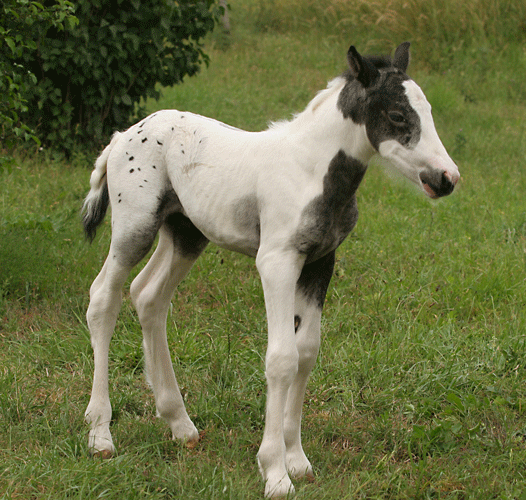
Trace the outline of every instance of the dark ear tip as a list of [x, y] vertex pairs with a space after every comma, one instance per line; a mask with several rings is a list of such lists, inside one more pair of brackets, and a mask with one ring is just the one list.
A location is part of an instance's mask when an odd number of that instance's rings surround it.
[[402, 43], [397, 47], [397, 48], [395, 52], [401, 53], [405, 52], [408, 53], [411, 45], [411, 42], [407, 41]]

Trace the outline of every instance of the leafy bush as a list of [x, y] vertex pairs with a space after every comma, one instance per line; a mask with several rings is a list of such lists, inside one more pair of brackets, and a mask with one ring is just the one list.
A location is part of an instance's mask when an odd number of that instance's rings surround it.
[[212, 0], [191, 1], [149, 0], [80, 0], [76, 5], [75, 15], [79, 21], [77, 26], [68, 25], [63, 30], [38, 24], [37, 42], [34, 50], [24, 52], [19, 62], [36, 76], [37, 84], [26, 93], [27, 111], [23, 115], [26, 122], [37, 131], [40, 138], [47, 143], [69, 150], [78, 142], [104, 142], [112, 131], [129, 125], [131, 117], [141, 113], [140, 100], [146, 98], [160, 96], [155, 84], [168, 86], [181, 82], [186, 75], [193, 75], [198, 71], [201, 63], [208, 61], [199, 41], [213, 28], [220, 10]]
[[21, 121], [20, 114], [27, 112], [26, 102], [24, 95], [32, 85], [37, 83], [36, 76], [25, 68], [20, 62], [28, 52], [37, 51], [37, 44], [35, 40], [35, 31], [43, 31], [52, 27], [58, 31], [64, 29], [64, 23], [68, 23], [73, 28], [77, 19], [72, 15], [73, 9], [72, 3], [63, 0], [58, 0], [52, 7], [46, 8], [41, 4], [35, 1], [13, 0], [4, 0], [1, 10], [0, 40], [0, 132], [4, 143], [11, 144], [19, 137], [36, 139], [31, 129]]

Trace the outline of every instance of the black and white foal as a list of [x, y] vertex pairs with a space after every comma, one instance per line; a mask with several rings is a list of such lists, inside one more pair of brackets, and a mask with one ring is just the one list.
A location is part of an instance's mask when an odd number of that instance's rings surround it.
[[91, 190], [84, 203], [84, 224], [88, 237], [93, 238], [110, 202], [112, 207], [112, 236], [109, 254], [91, 289], [87, 319], [91, 335], [95, 364], [92, 394], [85, 416], [90, 425], [89, 447], [92, 452], [107, 457], [115, 451], [110, 432], [111, 408], [108, 391], [108, 349], [121, 303], [121, 290], [131, 269], [145, 257], [159, 231], [159, 243], [150, 260], [131, 285], [131, 296], [143, 328], [146, 371], [155, 396], [158, 413], [169, 424], [174, 437], [190, 444], [197, 442], [199, 433], [188, 416], [173, 371], [166, 335], [167, 314], [174, 290], [209, 242], [253, 256], [262, 281], [268, 321], [268, 346], [264, 368], [268, 387], [265, 428], [258, 458], [267, 497], [281, 497], [294, 490], [290, 477], [311, 477], [314, 471], [301, 446], [300, 429], [304, 392], [319, 349], [321, 311], [334, 266], [335, 251], [355, 225], [358, 217], [356, 193], [371, 157], [378, 152], [433, 199], [451, 193], [460, 176], [458, 170], [443, 146], [434, 127], [430, 106], [420, 88], [406, 74], [409, 58], [409, 42], [398, 47], [393, 58], [363, 57], [351, 46], [347, 55], [349, 70], [329, 83], [294, 120], [272, 125], [268, 130], [256, 133], [236, 129], [214, 120], [186, 112], [167, 110], [155, 113], [122, 133], [116, 133], [97, 161], [91, 177]]

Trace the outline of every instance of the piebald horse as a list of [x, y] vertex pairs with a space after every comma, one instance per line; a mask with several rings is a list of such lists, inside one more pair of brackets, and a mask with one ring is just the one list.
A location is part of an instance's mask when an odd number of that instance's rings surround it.
[[121, 290], [132, 268], [146, 256], [159, 232], [158, 246], [147, 264], [131, 284], [131, 297], [142, 327], [147, 378], [153, 390], [158, 414], [168, 423], [174, 437], [192, 446], [200, 436], [188, 415], [172, 367], [166, 333], [166, 320], [173, 292], [210, 241], [222, 247], [253, 256], [262, 281], [268, 324], [268, 344], [265, 361], [267, 396], [264, 433], [257, 457], [265, 485], [265, 497], [283, 497], [295, 490], [290, 478], [313, 477], [313, 469], [303, 450], [300, 435], [302, 407], [308, 377], [314, 365], [320, 344], [320, 317], [335, 261], [335, 250], [355, 226], [358, 216], [356, 193], [372, 155], [380, 154], [432, 199], [451, 194], [460, 174], [440, 141], [433, 122], [431, 108], [422, 90], [406, 74], [409, 61], [409, 42], [399, 45], [393, 57], [362, 57], [352, 45], [347, 53], [348, 71], [331, 81], [293, 120], [274, 124], [262, 132], [247, 132], [189, 112], [166, 110], [155, 113], [121, 133], [116, 133], [96, 162], [90, 181], [91, 188], [83, 207], [83, 222], [88, 237], [92, 239], [111, 202], [112, 233], [110, 250], [102, 269], [91, 286], [87, 318], [94, 355], [93, 388], [85, 416], [90, 425], [89, 446], [91, 453], [109, 457], [115, 451], [109, 427], [112, 413], [108, 389], [108, 349], [121, 303]]

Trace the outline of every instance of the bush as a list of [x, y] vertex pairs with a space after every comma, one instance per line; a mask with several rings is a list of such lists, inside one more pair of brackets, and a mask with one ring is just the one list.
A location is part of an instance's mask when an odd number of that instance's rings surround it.
[[20, 62], [27, 53], [37, 50], [37, 46], [34, 36], [36, 30], [46, 30], [53, 27], [57, 31], [62, 30], [66, 21], [72, 28], [77, 20], [72, 14], [73, 10], [72, 4], [64, 0], [58, 0], [50, 9], [37, 2], [20, 0], [4, 0], [1, 10], [2, 15], [0, 26], [0, 131], [3, 143], [9, 146], [19, 137], [37, 140], [32, 130], [20, 120], [20, 114], [27, 112], [26, 102], [24, 95], [32, 85], [37, 83], [35, 75], [26, 69]]
[[141, 99], [160, 96], [155, 84], [168, 86], [181, 82], [185, 76], [196, 74], [202, 62], [209, 62], [200, 44], [203, 37], [213, 29], [220, 10], [212, 0], [191, 1], [151, 0], [81, 0], [76, 3], [75, 15], [79, 21], [77, 26], [66, 26], [64, 30], [39, 25], [35, 50], [25, 52], [20, 63], [36, 76], [37, 84], [26, 94], [27, 112], [22, 114], [26, 123], [35, 129], [43, 142], [69, 151], [78, 143], [102, 143], [116, 129], [127, 127], [132, 117], [142, 113]]

